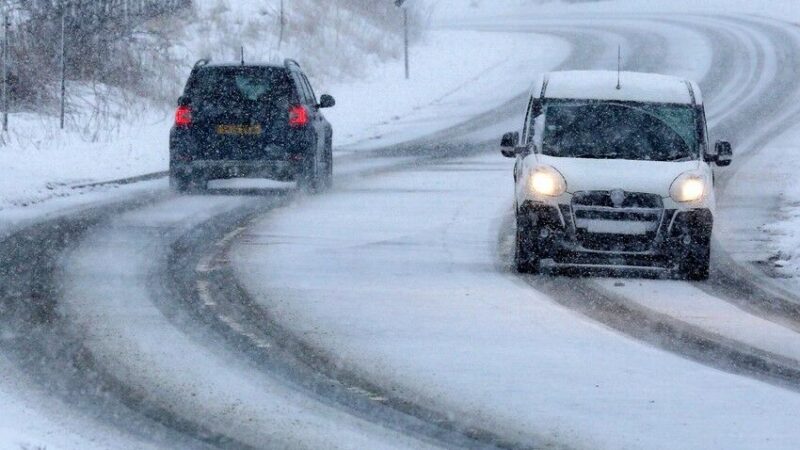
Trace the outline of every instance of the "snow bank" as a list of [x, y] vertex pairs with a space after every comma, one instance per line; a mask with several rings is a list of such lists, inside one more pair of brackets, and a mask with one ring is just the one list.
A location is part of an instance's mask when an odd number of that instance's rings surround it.
[[151, 103], [137, 100], [125, 105], [104, 103], [88, 92], [85, 97], [73, 96], [65, 130], [60, 130], [58, 116], [27, 113], [10, 114], [8, 134], [0, 138], [4, 144], [0, 148], [0, 170], [4, 174], [0, 179], [0, 212], [19, 207], [26, 207], [55, 198], [74, 195], [86, 191], [75, 187], [90, 183], [128, 177], [165, 170], [168, 162], [168, 131], [171, 124], [171, 113]]
[[758, 229], [761, 233], [751, 233], [752, 239], [740, 243], [733, 255], [743, 262], [756, 264], [773, 272], [778, 275], [794, 279], [795, 283], [800, 283], [800, 186], [797, 182], [797, 175], [800, 171], [800, 154], [797, 143], [800, 142], [800, 126], [784, 134], [768, 145], [762, 153], [736, 174], [728, 193], [736, 200], [731, 202], [731, 212], [727, 221], [728, 236], [732, 236], [744, 226]]

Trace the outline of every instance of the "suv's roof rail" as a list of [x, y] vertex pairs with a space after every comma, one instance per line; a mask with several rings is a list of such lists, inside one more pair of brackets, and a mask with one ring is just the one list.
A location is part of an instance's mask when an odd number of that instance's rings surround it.
[[288, 58], [284, 60], [284, 63], [285, 67], [289, 68], [290, 66], [294, 66], [298, 69], [300, 69], [300, 64], [296, 61], [294, 59], [290, 59]]
[[211, 60], [208, 58], [204, 58], [199, 60], [194, 64], [193, 68], [196, 68], [208, 65], [209, 64]]

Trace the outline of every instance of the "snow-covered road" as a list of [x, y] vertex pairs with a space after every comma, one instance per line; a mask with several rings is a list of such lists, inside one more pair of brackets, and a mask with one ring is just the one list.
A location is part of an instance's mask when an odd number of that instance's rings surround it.
[[[416, 398], [423, 403], [502, 433], [521, 443], [536, 443], [542, 436], [582, 448], [674, 448], [679, 435], [681, 448], [761, 448], [770, 443], [775, 448], [793, 448], [799, 443], [795, 425], [800, 416], [800, 397], [769, 385], [719, 371], [630, 340], [571, 311], [531, 287], [497, 262], [498, 228], [510, 211], [502, 201], [511, 197], [510, 165], [494, 156], [454, 161], [350, 185], [333, 195], [309, 201], [306, 206], [281, 209], [249, 230], [233, 254], [238, 273], [255, 300], [321, 351], [337, 358], [340, 366], [351, 367], [404, 398]], [[694, 287], [678, 282], [675, 295], [692, 300]], [[637, 298], [647, 291], [637, 280], [626, 280]], [[787, 330], [778, 337], [783, 344], [797, 343], [797, 337]], [[743, 328], [756, 335], [758, 328]]]
[[[0, 244], [27, 262], [4, 258], [0, 275], [17, 282], [1, 288], [6, 362], [44, 385], [55, 399], [80, 411], [67, 426], [90, 429], [88, 441], [101, 442], [115, 428], [124, 437], [120, 447], [329, 448], [465, 447], [714, 448], [796, 448], [800, 443], [800, 360], [797, 316], [791, 315], [792, 294], [763, 289], [763, 276], [744, 264], [754, 234], [741, 222], [748, 214], [724, 202], [747, 193], [735, 190], [749, 174], [740, 171], [720, 172], [723, 203], [716, 267], [711, 282], [696, 284], [663, 280], [520, 277], [508, 270], [508, 238], [511, 201], [511, 163], [494, 152], [495, 140], [502, 132], [519, 126], [523, 95], [483, 111], [471, 104], [470, 119], [452, 128], [386, 148], [343, 155], [337, 161], [337, 190], [311, 199], [274, 189], [220, 190], [204, 196], [180, 197], [167, 194], [161, 185], [145, 195], [132, 191], [133, 203], [103, 205], [17, 231]], [[701, 80], [715, 137], [733, 139], [740, 159], [757, 160], [772, 137], [796, 123], [800, 86], [794, 72], [800, 52], [800, 35], [794, 27], [777, 21], [736, 16], [646, 15], [606, 16], [480, 18], [450, 24], [448, 28], [548, 36], [542, 43], [561, 42], [570, 54], [550, 55], [535, 68], [614, 68], [618, 43], [622, 43], [628, 70], [659, 71]], [[104, 447], [78, 438], [44, 440], [50, 449]], [[26, 403], [31, 428], [23, 437], [56, 427]], [[769, 207], [751, 199], [748, 208], [761, 212]], [[752, 272], [748, 280], [735, 277], [744, 269]], [[37, 325], [26, 335], [26, 323]]]

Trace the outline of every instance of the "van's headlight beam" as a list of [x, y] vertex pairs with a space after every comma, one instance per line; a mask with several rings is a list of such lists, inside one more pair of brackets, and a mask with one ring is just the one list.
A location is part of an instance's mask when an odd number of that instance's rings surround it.
[[565, 193], [567, 188], [565, 179], [557, 170], [549, 166], [539, 166], [531, 173], [528, 186], [531, 193], [536, 195], [550, 197], [556, 197]]
[[701, 175], [694, 173], [685, 173], [676, 178], [670, 189], [670, 195], [673, 200], [680, 203], [689, 203], [699, 201], [705, 196], [707, 187], [707, 182]]

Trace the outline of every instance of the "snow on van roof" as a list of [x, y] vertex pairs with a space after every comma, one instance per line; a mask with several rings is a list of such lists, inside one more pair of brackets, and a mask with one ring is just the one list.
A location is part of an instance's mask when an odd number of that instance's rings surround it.
[[[687, 104], [697, 103], [702, 104], [702, 96], [698, 87], [695, 83], [676, 77], [657, 74], [630, 72], [620, 72], [620, 89], [616, 89], [618, 73], [614, 71], [563, 71], [550, 73], [543, 78], [547, 80], [544, 98], [633, 101], [645, 102]], [[538, 96], [539, 92], [534, 91], [533, 95]]]

